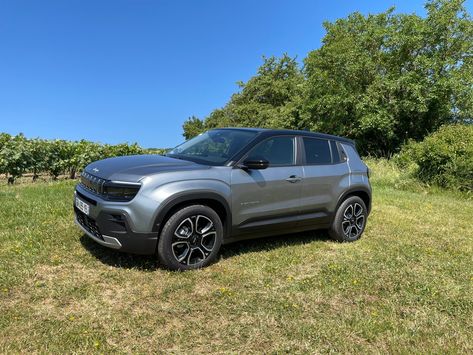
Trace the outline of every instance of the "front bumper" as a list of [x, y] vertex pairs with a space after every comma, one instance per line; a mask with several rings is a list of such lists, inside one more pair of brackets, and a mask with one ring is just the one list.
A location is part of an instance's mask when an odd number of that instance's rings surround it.
[[76, 215], [75, 221], [76, 223], [79, 227], [85, 234], [96, 242], [104, 246], [114, 249], [121, 249], [122, 245], [118, 239], [116, 238], [105, 235], [101, 235], [101, 237], [99, 237], [90, 232], [79, 222]]
[[90, 238], [99, 244], [112, 249], [135, 254], [143, 254], [147, 255], [155, 253], [158, 237], [158, 233], [147, 233], [135, 232], [132, 230], [129, 218], [126, 212], [118, 210], [115, 204], [112, 209], [108, 209], [100, 203], [99, 199], [95, 198], [89, 194], [85, 195], [82, 190], [77, 191], [80, 199], [92, 205], [93, 211], [89, 216], [78, 210], [74, 203], [75, 222], [84, 233]]

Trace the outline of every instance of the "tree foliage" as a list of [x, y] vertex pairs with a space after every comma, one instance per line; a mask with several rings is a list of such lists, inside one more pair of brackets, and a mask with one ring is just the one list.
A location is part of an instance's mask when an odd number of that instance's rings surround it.
[[473, 70], [472, 64], [473, 42], [472, 22], [459, 0], [447, 1], [436, 0], [427, 3], [427, 18], [421, 18], [416, 15], [395, 15], [392, 9], [378, 15], [364, 16], [356, 12], [345, 19], [325, 24], [327, 32], [321, 48], [310, 53], [304, 62], [308, 82], [305, 109], [309, 118], [308, 124], [309, 128], [348, 136], [357, 140], [362, 150], [369, 153], [385, 155], [394, 151], [407, 139], [419, 140], [445, 123], [470, 117], [473, 113], [472, 100]]
[[414, 14], [396, 14], [392, 8], [381, 14], [365, 16], [357, 12], [331, 23], [325, 23], [326, 34], [319, 49], [310, 52], [304, 60], [304, 68], [299, 68], [295, 60], [285, 55], [281, 58], [266, 58], [256, 74], [246, 83], [239, 83], [240, 89], [223, 108], [215, 110], [204, 120], [187, 121], [184, 129], [186, 138], [209, 128], [227, 126], [252, 126], [280, 128], [307, 129], [345, 136], [355, 139], [360, 150], [366, 154], [389, 155], [398, 150], [401, 144], [410, 139], [419, 140], [445, 123], [462, 121], [473, 117], [473, 23], [461, 0], [431, 0], [426, 3], [427, 16], [423, 18]]
[[473, 125], [454, 124], [450, 125], [442, 126], [439, 130], [426, 137], [422, 142], [416, 142], [412, 141], [404, 145], [400, 153], [397, 155], [395, 160], [401, 168], [413, 171], [414, 175], [420, 180], [426, 183], [439, 185], [439, 186], [473, 192]]
[[193, 116], [188, 118], [185, 122], [183, 126], [183, 136], [184, 136], [186, 140], [198, 135], [204, 131], [205, 130], [203, 121], [196, 117], [197, 116]]
[[194, 117], [184, 123], [184, 137], [189, 138], [209, 128], [235, 126], [289, 128], [298, 127], [301, 121], [299, 113], [300, 101], [302, 94], [304, 78], [295, 59], [285, 54], [280, 58], [273, 57], [263, 58], [263, 64], [258, 70], [257, 74], [246, 83], [240, 82], [238, 84], [240, 91], [232, 95], [231, 99], [223, 108], [215, 110], [203, 121]]
[[13, 137], [8, 137], [3, 143], [0, 153], [0, 169], [9, 175], [9, 182], [11, 183], [30, 168], [32, 161], [31, 151], [30, 151], [28, 142], [22, 133]]

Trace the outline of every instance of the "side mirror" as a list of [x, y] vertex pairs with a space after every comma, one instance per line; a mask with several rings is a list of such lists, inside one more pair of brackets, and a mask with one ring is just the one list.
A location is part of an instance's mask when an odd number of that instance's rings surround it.
[[254, 170], [265, 169], [269, 166], [269, 162], [267, 160], [258, 158], [256, 159], [251, 158], [246, 160], [245, 160], [242, 165], [241, 168], [246, 169], [252, 169]]

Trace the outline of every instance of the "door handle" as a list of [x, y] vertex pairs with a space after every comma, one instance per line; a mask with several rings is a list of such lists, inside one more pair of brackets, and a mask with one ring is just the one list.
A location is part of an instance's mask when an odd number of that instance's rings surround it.
[[303, 179], [300, 177], [295, 175], [291, 175], [290, 177], [285, 180], [291, 183], [295, 183], [300, 181]]

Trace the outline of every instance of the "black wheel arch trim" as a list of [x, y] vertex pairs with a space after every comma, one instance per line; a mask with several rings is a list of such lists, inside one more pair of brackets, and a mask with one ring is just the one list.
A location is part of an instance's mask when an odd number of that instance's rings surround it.
[[357, 187], [352, 187], [339, 196], [336, 207], [335, 212], [337, 211], [339, 207], [346, 198], [350, 195], [355, 195], [360, 192], [364, 193], [368, 195], [368, 203], [366, 207], [367, 207], [367, 214], [369, 214], [371, 210], [372, 195], [371, 191], [367, 188], [363, 186], [355, 186]]
[[[208, 191], [210, 192], [200, 192], [182, 193], [171, 197], [161, 205], [154, 221], [153, 228], [153, 232], [160, 232], [162, 228], [163, 223], [165, 223], [164, 219], [171, 210], [178, 205], [189, 202], [190, 203], [194, 201], [198, 203], [201, 201], [214, 201], [222, 205], [225, 210], [225, 220], [222, 220], [224, 227], [225, 236], [229, 237], [231, 232], [231, 227], [232, 223], [231, 218], [232, 216], [230, 207], [227, 201], [224, 197], [217, 193]], [[215, 212], [220, 215], [219, 211]]]

